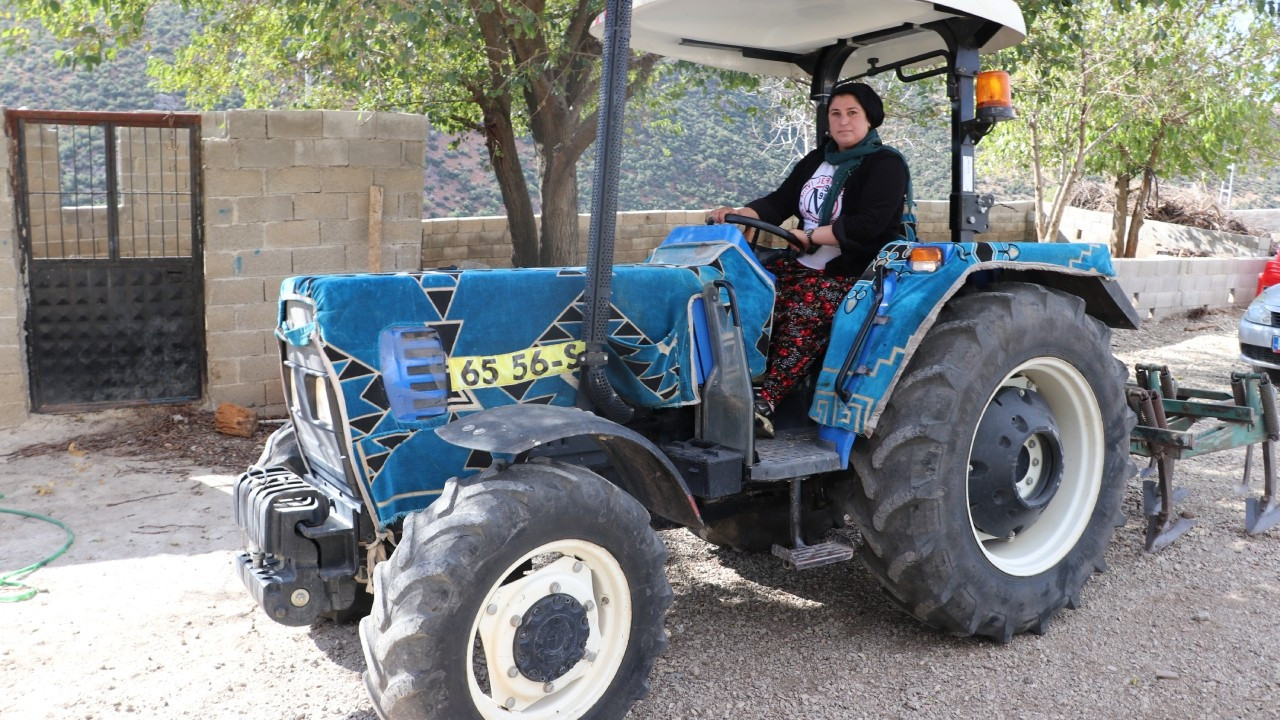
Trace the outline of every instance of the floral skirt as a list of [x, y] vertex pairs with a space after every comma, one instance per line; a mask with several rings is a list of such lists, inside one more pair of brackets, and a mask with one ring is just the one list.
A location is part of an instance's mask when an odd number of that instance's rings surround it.
[[768, 360], [761, 395], [774, 409], [792, 391], [824, 353], [831, 334], [832, 320], [837, 307], [856, 281], [854, 277], [833, 277], [820, 270], [814, 270], [788, 258], [778, 258], [766, 266], [776, 276], [775, 287], [776, 297]]

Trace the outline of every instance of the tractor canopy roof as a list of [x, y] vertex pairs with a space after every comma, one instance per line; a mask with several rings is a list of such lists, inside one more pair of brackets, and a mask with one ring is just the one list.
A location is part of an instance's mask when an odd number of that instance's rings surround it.
[[[947, 49], [944, 39], [928, 25], [957, 17], [984, 20], [974, 44], [983, 53], [991, 53], [1022, 42], [1026, 33], [1022, 12], [1013, 0], [796, 0], [788, 3], [775, 0], [634, 0], [631, 37], [631, 48], [720, 68], [757, 74], [808, 79], [814, 72], [816, 58], [823, 49], [839, 45], [851, 45], [855, 51], [846, 59], [838, 76], [847, 78], [865, 76], [875, 67], [889, 66]], [[937, 61], [921, 60], [922, 65]]]

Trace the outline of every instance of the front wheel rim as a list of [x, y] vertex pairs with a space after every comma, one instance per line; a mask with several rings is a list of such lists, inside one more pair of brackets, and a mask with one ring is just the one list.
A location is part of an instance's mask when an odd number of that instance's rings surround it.
[[[1089, 383], [1075, 367], [1060, 357], [1038, 357], [1022, 363], [1006, 376], [987, 400], [988, 406], [1000, 388], [1008, 386], [1027, 387], [1036, 391], [1047, 401], [1056, 418], [1063, 452], [1061, 487], [1033, 525], [1011, 538], [996, 538], [979, 531], [969, 515], [970, 529], [984, 555], [996, 568], [1009, 575], [1027, 577], [1039, 574], [1055, 566], [1070, 553], [1087, 529], [1100, 493], [1105, 455], [1104, 431], [1100, 407]], [[968, 481], [966, 476], [966, 513], [968, 509]]]
[[[620, 669], [629, 640], [633, 613], [629, 584], [621, 566], [611, 552], [587, 540], [569, 539], [550, 542], [528, 552], [504, 569], [479, 605], [467, 639], [466, 665], [468, 685], [474, 705], [485, 720], [520, 718], [530, 720], [582, 716], [602, 698]], [[570, 596], [580, 604], [590, 629], [578, 661], [562, 673], [557, 669], [553, 678], [533, 680], [522, 673], [515, 656], [517, 639], [532, 609], [550, 597]], [[537, 563], [529, 572], [520, 575], [530, 561]]]

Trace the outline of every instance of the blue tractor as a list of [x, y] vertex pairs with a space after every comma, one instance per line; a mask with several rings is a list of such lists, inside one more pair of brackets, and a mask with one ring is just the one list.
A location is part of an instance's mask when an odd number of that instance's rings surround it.
[[[237, 566], [248, 589], [269, 616], [285, 624], [360, 617], [368, 691], [382, 718], [617, 718], [646, 693], [672, 594], [663, 569], [667, 551], [655, 529], [685, 527], [714, 544], [772, 552], [796, 570], [860, 557], [894, 602], [924, 623], [946, 633], [1006, 641], [1019, 632], [1042, 633], [1058, 610], [1075, 607], [1123, 515], [1121, 500], [1132, 469], [1125, 368], [1110, 354], [1110, 327], [1136, 328], [1136, 316], [1116, 282], [1107, 247], [1095, 244], [980, 242], [992, 201], [974, 192], [973, 147], [1008, 110], [975, 105], [980, 55], [1016, 44], [1025, 34], [1022, 15], [1012, 0], [838, 0], [809, 15], [783, 2], [612, 1], [598, 25], [606, 52], [594, 209], [587, 266], [294, 277], [283, 284], [277, 333], [290, 420], [235, 486], [236, 517], [248, 540]], [[717, 67], [808, 78], [821, 123], [830, 91], [839, 81], [894, 72], [904, 83], [944, 74], [952, 106], [951, 243], [899, 242], [886, 246], [837, 309], [831, 343], [802, 397], [777, 409], [775, 438], [753, 434], [752, 379], [764, 370], [774, 299], [773, 279], [736, 226], [679, 227], [643, 264], [612, 263], [620, 120], [628, 45]], [[830, 530], [851, 521], [863, 539], [856, 549]]]

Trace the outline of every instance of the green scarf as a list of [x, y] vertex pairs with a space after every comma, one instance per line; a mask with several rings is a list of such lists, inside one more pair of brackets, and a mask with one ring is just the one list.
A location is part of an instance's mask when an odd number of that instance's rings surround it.
[[833, 175], [832, 184], [828, 190], [820, 207], [818, 225], [829, 225], [836, 200], [840, 195], [844, 184], [849, 176], [861, 163], [864, 158], [881, 150], [884, 146], [875, 128], [872, 128], [859, 143], [845, 151], [839, 151], [834, 139], [829, 140], [825, 149], [825, 161], [836, 167]]

